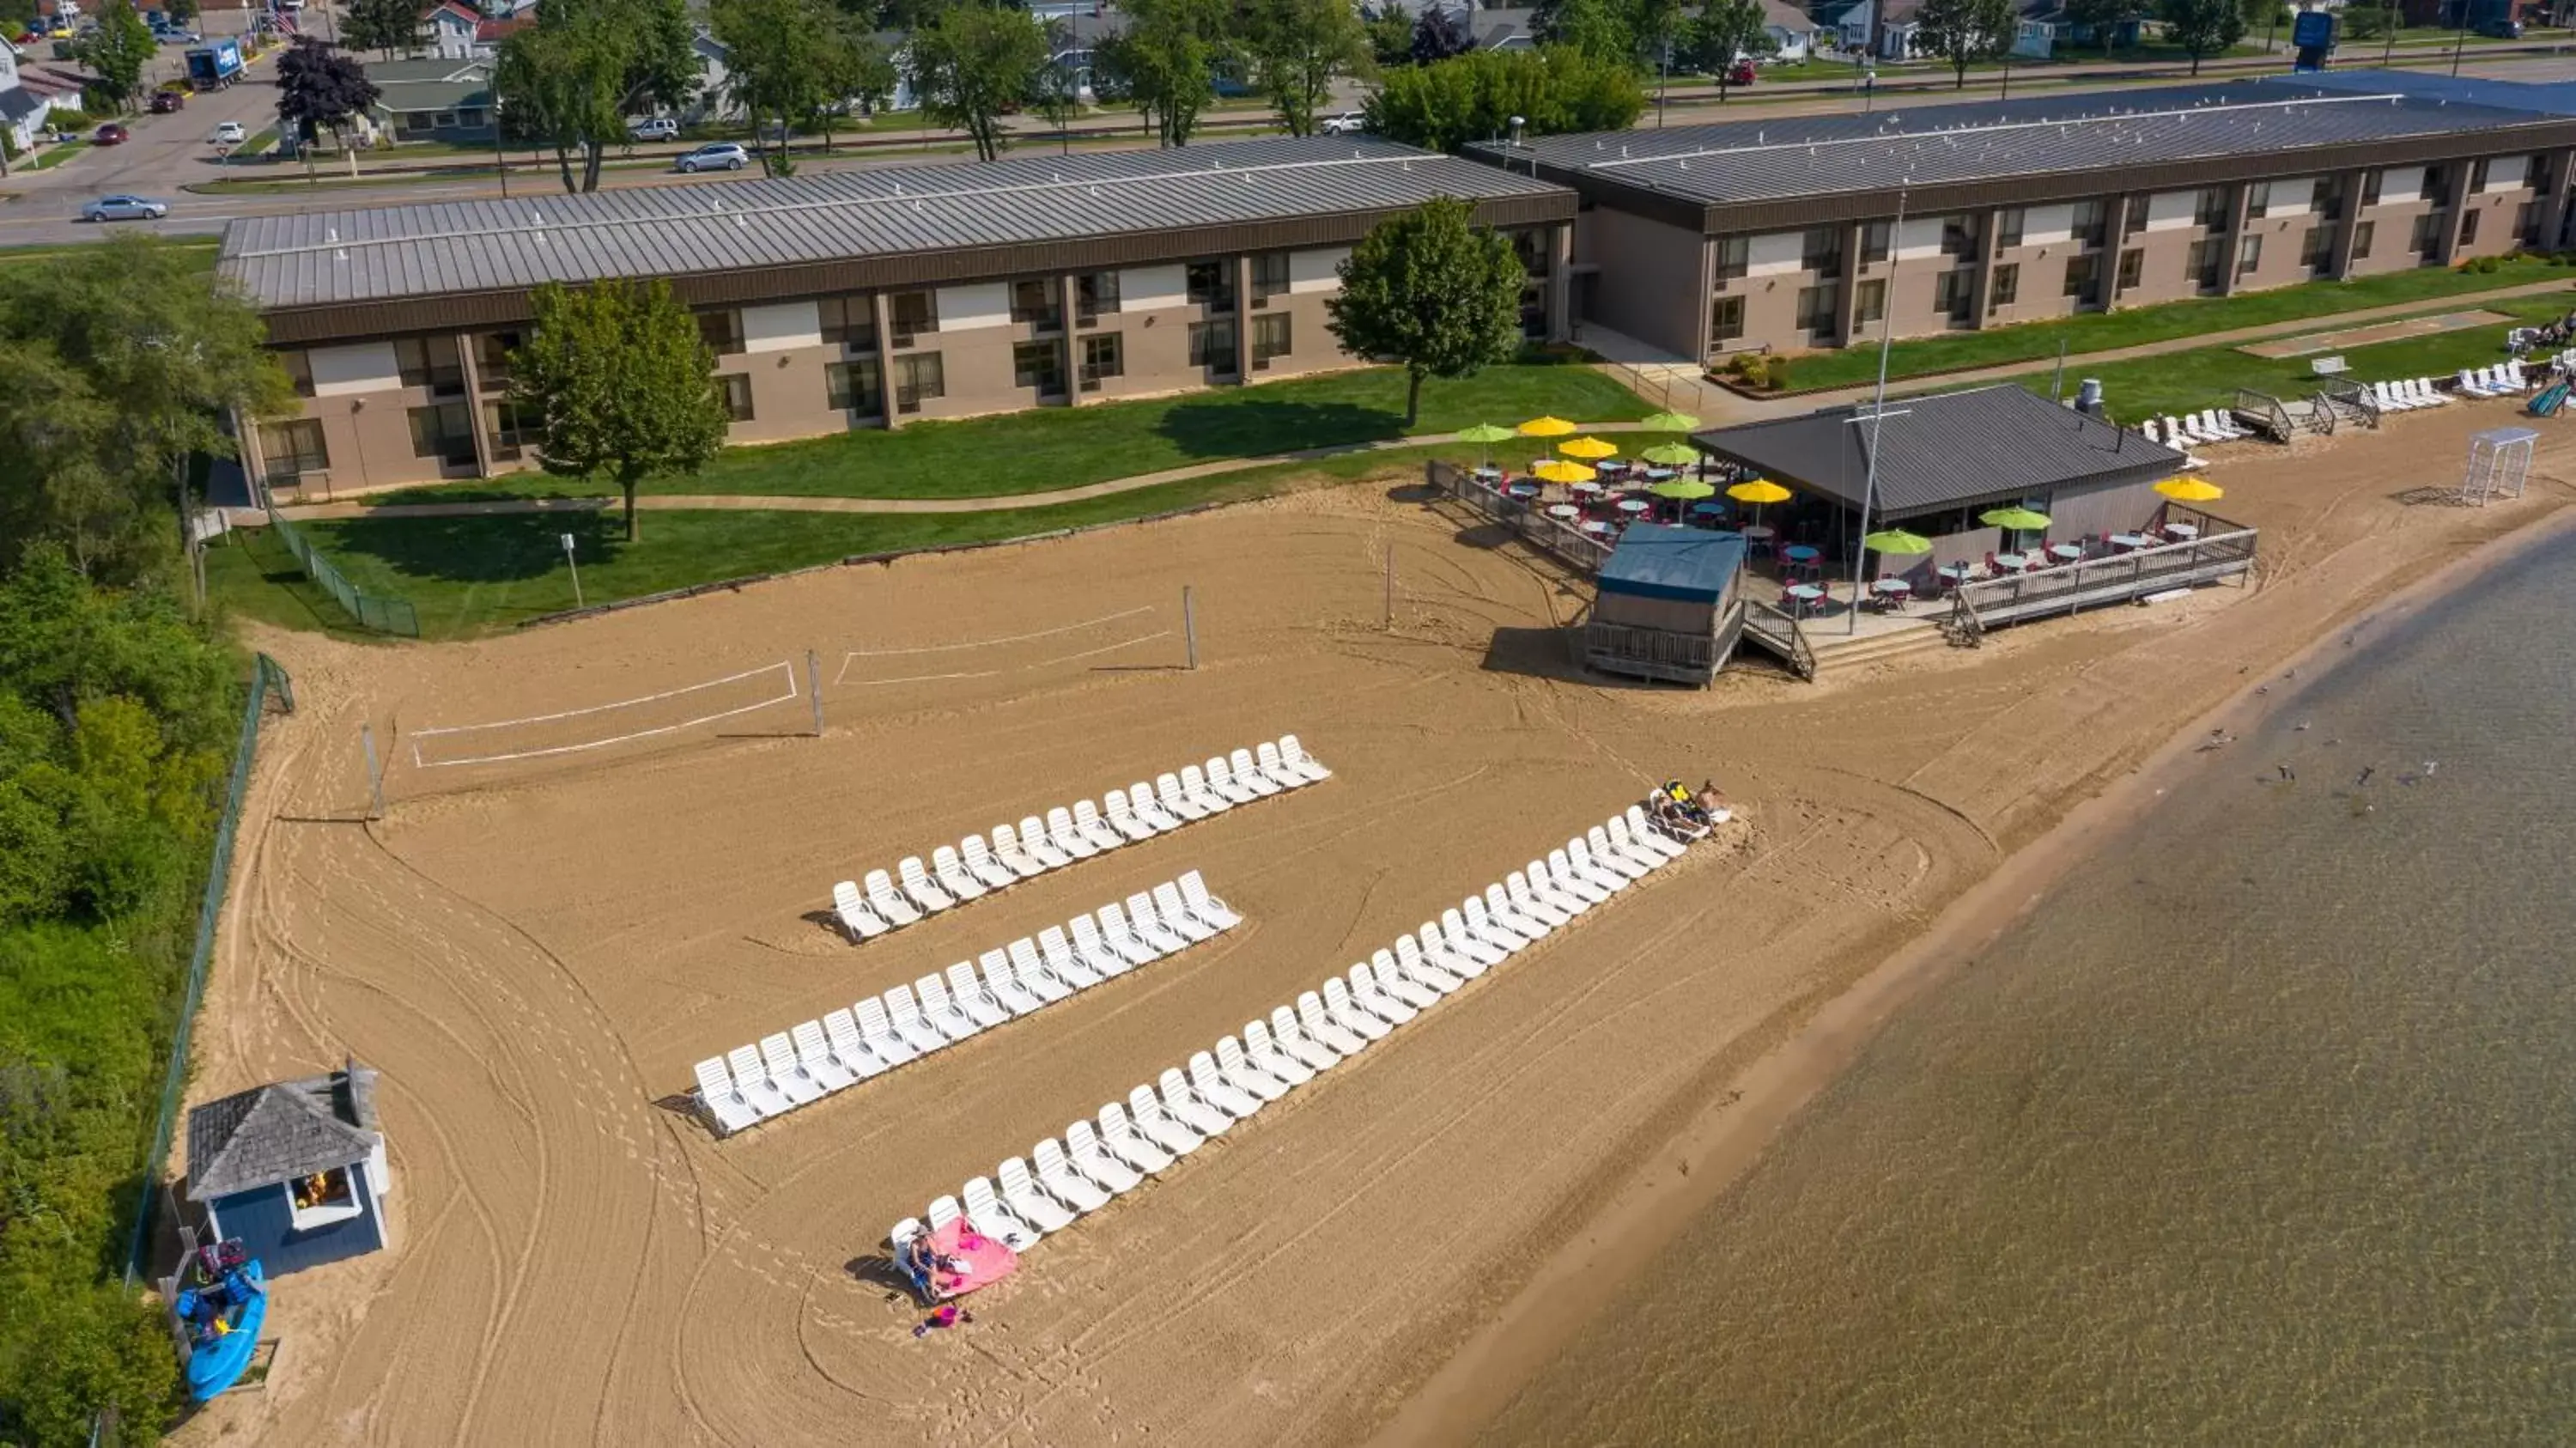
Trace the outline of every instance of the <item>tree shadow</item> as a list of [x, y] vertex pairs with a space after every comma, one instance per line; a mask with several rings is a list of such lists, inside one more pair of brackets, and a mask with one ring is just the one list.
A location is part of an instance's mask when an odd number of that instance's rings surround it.
[[327, 552], [371, 557], [406, 576], [458, 583], [494, 583], [524, 581], [549, 575], [565, 566], [562, 535], [574, 537], [576, 559], [584, 566], [612, 563], [625, 548], [623, 512], [571, 511], [559, 514], [354, 519], [339, 524]]
[[1156, 432], [1192, 458], [1239, 457], [1402, 438], [1403, 420], [1399, 414], [1349, 404], [1246, 397], [1240, 393], [1223, 393], [1173, 404], [1156, 424]]

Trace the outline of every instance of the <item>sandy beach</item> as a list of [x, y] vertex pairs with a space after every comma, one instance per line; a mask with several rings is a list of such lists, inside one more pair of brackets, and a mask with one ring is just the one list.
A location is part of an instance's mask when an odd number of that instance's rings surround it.
[[[189, 1099], [358, 1058], [376, 1067], [396, 1180], [391, 1251], [285, 1279], [270, 1319], [284, 1341], [267, 1387], [218, 1401], [180, 1436], [271, 1443], [635, 1442], [1312, 1443], [1461, 1441], [1694, 1203], [1717, 1189], [1879, 1012], [1895, 1008], [1927, 927], [1992, 930], [2041, 871], [2083, 847], [2082, 804], [2120, 809], [2114, 786], [2320, 639], [2333, 648], [2396, 593], [2576, 500], [2550, 438], [2524, 501], [2477, 510], [2408, 504], [2408, 490], [2455, 481], [2470, 431], [2506, 420], [2494, 403], [2218, 462], [2219, 513], [2265, 531], [2256, 586], [2023, 628], [1815, 684], [1733, 675], [1707, 693], [1606, 687], [1568, 671], [1559, 630], [1582, 603], [1564, 578], [1393, 485], [1356, 485], [1072, 540], [832, 572], [475, 644], [397, 648], [261, 634], [294, 675], [300, 708], [264, 741]], [[974, 1299], [975, 1324], [925, 1339], [867, 1265], [891, 1223], [1304, 989], [1671, 775], [1716, 778], [1746, 823], [1495, 971], [1416, 1024], [1032, 1252], [1017, 1277]], [[685, 1110], [692, 1063], [1195, 867], [1249, 919], [1230, 935], [726, 1141]], [[816, 919], [834, 879], [1280, 732], [1296, 732], [1337, 776], [854, 947]], [[584, 707], [805, 659], [822, 659], [828, 729], [746, 680], [734, 718], [610, 748], [457, 766], [451, 726]], [[388, 745], [388, 812], [369, 823], [359, 726]], [[1178, 668], [1181, 588], [1193, 589], [1202, 667]], [[513, 733], [527, 751], [572, 741], [566, 723]], [[1394, 627], [1381, 622], [1388, 555], [1399, 583]]]

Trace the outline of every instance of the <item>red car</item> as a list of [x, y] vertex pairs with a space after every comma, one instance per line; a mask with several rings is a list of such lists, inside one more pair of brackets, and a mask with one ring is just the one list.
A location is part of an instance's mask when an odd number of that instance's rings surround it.
[[130, 138], [126, 127], [113, 123], [108, 123], [100, 126], [95, 134], [94, 143], [100, 146], [117, 145], [125, 142]]
[[147, 107], [152, 113], [159, 114], [173, 113], [184, 109], [185, 97], [178, 93], [170, 91], [157, 91], [152, 96]]
[[1735, 86], [1743, 86], [1753, 84], [1756, 77], [1756, 67], [1750, 59], [1740, 59], [1733, 64], [1728, 75], [1728, 84]]

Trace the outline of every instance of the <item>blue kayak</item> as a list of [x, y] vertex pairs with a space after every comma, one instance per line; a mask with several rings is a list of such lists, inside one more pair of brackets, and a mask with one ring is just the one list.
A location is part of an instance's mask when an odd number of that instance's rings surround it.
[[206, 1402], [235, 1384], [249, 1365], [256, 1349], [267, 1303], [262, 1265], [255, 1259], [236, 1272], [227, 1275], [222, 1285], [183, 1293], [183, 1305], [192, 1294], [225, 1302], [216, 1315], [227, 1329], [218, 1335], [209, 1330], [192, 1334], [192, 1347], [185, 1372], [190, 1399]]

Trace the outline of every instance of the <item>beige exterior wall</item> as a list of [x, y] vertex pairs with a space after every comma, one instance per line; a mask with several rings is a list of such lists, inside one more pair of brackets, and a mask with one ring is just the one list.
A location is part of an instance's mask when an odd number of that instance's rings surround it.
[[1583, 211], [1575, 223], [1575, 263], [1590, 268], [1587, 281], [1577, 285], [1584, 316], [1650, 344], [1684, 356], [1696, 355], [1707, 337], [1708, 315], [1705, 305], [1691, 306], [1691, 299], [1707, 297], [1707, 239], [1694, 231], [1601, 206]]

